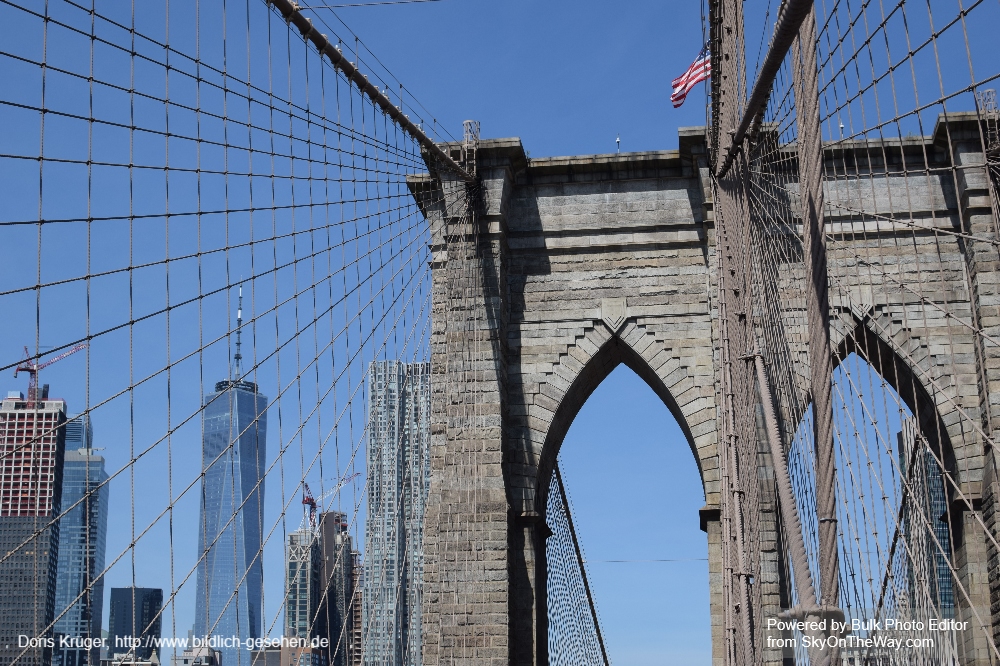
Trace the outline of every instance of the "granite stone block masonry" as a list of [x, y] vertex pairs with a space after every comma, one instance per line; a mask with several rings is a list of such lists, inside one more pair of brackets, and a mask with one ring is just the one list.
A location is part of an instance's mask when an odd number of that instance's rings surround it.
[[[650, 385], [679, 423], [700, 471], [705, 504], [699, 516], [708, 549], [714, 663], [723, 664], [723, 540], [720, 522], [717, 259], [713, 204], [704, 128], [680, 128], [678, 151], [528, 159], [519, 139], [482, 140], [475, 158], [479, 184], [469, 185], [442, 170], [409, 179], [411, 191], [431, 225], [433, 289], [432, 340], [432, 473], [425, 534], [424, 661], [426, 665], [547, 665], [546, 494], [561, 443], [582, 404], [615, 367], [624, 362]], [[924, 175], [901, 197], [902, 179], [885, 176], [864, 192], [846, 178], [827, 185], [832, 354], [838, 362], [854, 351], [866, 358], [925, 421], [921, 430], [940, 433], [937, 442], [967, 503], [952, 503], [959, 524], [982, 521], [986, 466], [986, 514], [995, 535], [995, 474], [971, 420], [995, 434], [1000, 402], [994, 387], [997, 350], [951, 320], [958, 317], [990, 332], [997, 324], [998, 249], [935, 232], [960, 224], [992, 239], [995, 228], [982, 181]], [[964, 529], [955, 545], [957, 576], [973, 603], [958, 603], [956, 617], [973, 618], [973, 607], [994, 610], [986, 622], [1000, 622], [1000, 577], [982, 574], [996, 554], [982, 530]], [[772, 468], [762, 455], [760, 520], [761, 602], [765, 615], [787, 603], [788, 575], [774, 503]], [[939, 123], [934, 136], [897, 142], [904, 156], [932, 154], [944, 162], [976, 160], [968, 144], [953, 140], [954, 157], [940, 150], [943, 132], [973, 136], [969, 118]], [[795, 381], [804, 389], [809, 377], [804, 310], [791, 303], [781, 310]], [[803, 277], [800, 259], [790, 255], [772, 287], [791, 291]], [[970, 665], [986, 654], [983, 639], [969, 632], [963, 654]], [[766, 652], [765, 662], [780, 664], [781, 652]], [[904, 287], [920, 284], [919, 298]], [[458, 145], [445, 148], [460, 157]]]

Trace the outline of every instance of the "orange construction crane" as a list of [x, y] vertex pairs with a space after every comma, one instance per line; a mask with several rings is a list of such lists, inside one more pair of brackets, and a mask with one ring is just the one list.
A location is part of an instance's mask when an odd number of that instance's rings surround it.
[[27, 346], [24, 347], [24, 351], [25, 357], [21, 364], [15, 369], [15, 377], [21, 372], [25, 372], [29, 373], [29, 379], [27, 399], [29, 406], [34, 404], [38, 398], [38, 372], [42, 369], [47, 367], [75, 353], [84, 349], [88, 346], [85, 342], [73, 347], [59, 355], [43, 363], [39, 363], [32, 358]]

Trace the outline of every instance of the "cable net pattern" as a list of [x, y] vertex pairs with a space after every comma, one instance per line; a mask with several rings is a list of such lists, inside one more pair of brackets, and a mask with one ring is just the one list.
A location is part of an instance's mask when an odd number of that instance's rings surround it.
[[[473, 544], [497, 537], [508, 508], [476, 473], [501, 458], [484, 444], [503, 426], [494, 395], [502, 377], [482, 363], [488, 345], [501, 345], [503, 254], [482, 228], [483, 192], [443, 166], [420, 132], [442, 141], [434, 119], [334, 15], [310, 13], [312, 24], [287, 20], [286, 2], [151, 2], [111, 5], [51, 0], [0, 4], [6, 39], [0, 47], [0, 186], [5, 209], [0, 224], [0, 370], [19, 376], [0, 406], [0, 561], [5, 587], [0, 603], [0, 662], [14, 664], [96, 664], [104, 619], [113, 627], [108, 653], [164, 661], [210, 637], [225, 666], [268, 662], [265, 638], [294, 637], [297, 663], [331, 666], [422, 661], [423, 645], [439, 645], [467, 608], [495, 596], [497, 563], [480, 558]], [[718, 550], [717, 655], [733, 666], [770, 663], [991, 664], [1000, 660], [996, 437], [1000, 426], [997, 187], [1000, 177], [1000, 120], [994, 87], [1000, 68], [991, 30], [1000, 23], [996, 3], [929, 2], [714, 0], [708, 15], [713, 62], [710, 176], [716, 238], [718, 469], [707, 490], [721, 517], [707, 527]], [[548, 658], [558, 663], [608, 663], [559, 471], [548, 495]], [[433, 399], [466, 462], [451, 481], [473, 509], [432, 555], [457, 558], [454, 579], [438, 572], [435, 626], [421, 625], [424, 509], [430, 476]], [[450, 253], [443, 284], [458, 285], [435, 323], [447, 387], [430, 382], [433, 244]], [[446, 149], [474, 173], [478, 128]], [[479, 637], [464, 634], [454, 652], [471, 659], [485, 653]], [[772, 625], [803, 620], [823, 622], [821, 629]], [[317, 31], [333, 50], [317, 51]]]
[[[0, 605], [0, 626], [19, 635], [0, 636], [0, 661], [6, 664], [98, 664], [104, 597], [112, 596], [108, 653], [168, 662], [207, 636], [238, 637], [241, 643], [214, 644], [226, 666], [249, 665], [268, 637], [297, 637], [306, 643], [300, 664], [362, 664], [367, 646], [394, 640], [377, 627], [414, 625], [408, 614], [419, 614], [422, 544], [414, 520], [426, 498], [429, 391], [416, 391], [404, 405], [384, 405], [387, 392], [373, 372], [393, 361], [419, 375], [429, 357], [431, 293], [428, 223], [411, 192], [414, 176], [428, 171], [421, 147], [269, 4], [175, 2], [91, 3], [62, 1], [1, 3], [0, 177], [4, 210], [0, 227], [0, 305], [5, 313], [0, 339], [0, 370], [8, 377], [1, 415], [0, 566], [9, 576]], [[436, 140], [436, 123], [347, 28], [315, 13], [312, 20], [382, 94]], [[377, 486], [380, 517], [399, 551], [394, 570], [366, 568], [364, 538], [368, 500]], [[381, 450], [414, 447], [403, 493], [388, 493]], [[74, 579], [55, 575], [65, 559], [89, 550], [107, 554]], [[401, 649], [419, 664], [419, 621]], [[114, 642], [127, 614], [134, 642]], [[63, 635], [92, 640], [71, 650], [59, 647]], [[60, 530], [83, 545], [59, 550]], [[24, 372], [40, 380], [26, 391]], [[151, 635], [177, 641], [156, 646]], [[385, 428], [396, 417], [405, 427]]]
[[[719, 260], [720, 341], [723, 366], [723, 418], [735, 424], [721, 456], [727, 655], [730, 663], [795, 663], [986, 664], [1000, 660], [997, 576], [971, 573], [996, 569], [996, 382], [990, 375], [997, 352], [992, 280], [997, 258], [995, 81], [1000, 63], [987, 27], [1000, 21], [997, 4], [952, 2], [896, 3], [833, 0], [813, 3], [719, 2], [712, 7], [713, 57], [726, 61], [713, 85], [712, 111]], [[763, 79], [764, 103], [757, 109], [750, 104], [772, 51], [796, 10], [803, 16], [773, 78]], [[851, 632], [767, 629], [767, 619], [856, 621]], [[760, 510], [775, 520], [727, 526]], [[810, 636], [828, 640], [826, 651], [808, 647]], [[742, 144], [737, 130], [743, 120], [748, 130]], [[758, 30], [770, 40], [747, 39]]]
[[548, 656], [550, 665], [576, 665], [607, 666], [598, 637], [599, 628], [597, 617], [590, 600], [585, 563], [572, 526], [570, 503], [557, 471], [553, 474], [547, 498], [546, 523], [553, 534], [546, 540], [547, 587], [549, 603], [547, 609], [549, 626], [548, 639]]

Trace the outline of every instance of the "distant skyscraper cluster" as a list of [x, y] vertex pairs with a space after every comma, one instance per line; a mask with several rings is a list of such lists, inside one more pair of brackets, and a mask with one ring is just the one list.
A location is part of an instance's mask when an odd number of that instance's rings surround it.
[[369, 364], [369, 411], [367, 453], [368, 518], [366, 526], [363, 605], [364, 666], [418, 666], [422, 663], [421, 646], [421, 612], [423, 569], [423, 537], [424, 515], [430, 476], [430, 364], [383, 361]]
[[[65, 400], [49, 398], [48, 386], [36, 387], [38, 369], [45, 366], [28, 359], [17, 369], [31, 373], [28, 397], [13, 391], [0, 404], [0, 552], [11, 554], [0, 562], [0, 663], [24, 666], [86, 666], [156, 662], [160, 651], [152, 641], [160, 638], [163, 591], [157, 588], [112, 588], [106, 656], [93, 644], [102, 637], [105, 556], [110, 495], [104, 458], [96, 453], [92, 423], [88, 414], [67, 420]], [[263, 470], [266, 453], [266, 397], [258, 392], [256, 385], [241, 378], [239, 328], [242, 322], [240, 305], [235, 360], [229, 379], [216, 383], [214, 392], [205, 397], [203, 414], [202, 485], [194, 636], [222, 635], [253, 639], [262, 635], [262, 561]], [[226, 656], [226, 666], [249, 663], [249, 656], [238, 649], [188, 653], [192, 666], [219, 666], [210, 662]]]
[[354, 548], [346, 513], [334, 511], [321, 512], [318, 522], [311, 519], [305, 527], [290, 534], [286, 545], [285, 636], [312, 640], [325, 639], [326, 648], [297, 651], [290, 657], [278, 649], [262, 650], [255, 654], [254, 666], [275, 666], [293, 663], [297, 666], [421, 666], [421, 594], [423, 578], [423, 524], [430, 474], [430, 364], [382, 361], [369, 364], [368, 387], [367, 486], [368, 511], [364, 557]]
[[[49, 398], [47, 385], [26, 399], [20, 392], [11, 392], [0, 404], [0, 533], [0, 551], [12, 554], [0, 564], [0, 581], [5, 582], [0, 593], [0, 663], [30, 666], [99, 666], [102, 654], [95, 642], [102, 637], [105, 557], [110, 495], [105, 461], [93, 446], [94, 436], [90, 417], [85, 414], [67, 420], [65, 400]], [[115, 638], [142, 634], [159, 636], [159, 613], [162, 606], [162, 591], [137, 588], [111, 589], [110, 645], [113, 657]], [[148, 658], [153, 650], [137, 650], [135, 658]], [[140, 599], [133, 614], [132, 598], [137, 592]], [[22, 641], [28, 637], [35, 639], [27, 646]], [[121, 629], [128, 620], [129, 630]]]
[[[110, 666], [161, 663], [160, 639], [164, 601], [163, 589], [138, 587], [111, 588], [109, 609], [104, 613], [106, 550], [111, 495], [105, 459], [94, 445], [94, 430], [89, 413], [68, 418], [65, 400], [49, 398], [47, 385], [36, 390], [33, 383], [29, 397], [12, 392], [0, 404], [0, 553], [11, 553], [0, 564], [0, 665], [16, 662], [20, 666]], [[420, 666], [424, 514], [430, 475], [430, 364], [381, 361], [369, 365], [367, 464], [368, 508], [364, 557], [351, 535], [349, 514], [325, 509], [308, 495], [311, 510], [303, 527], [288, 535], [285, 551], [284, 637], [306, 639], [309, 647], [250, 650], [231, 645], [189, 646], [170, 662], [178, 666]], [[268, 398], [242, 376], [239, 330], [243, 319], [239, 305], [235, 355], [228, 379], [217, 382], [202, 402], [202, 468], [194, 617], [190, 638], [237, 637], [242, 641], [267, 636], [263, 603], [264, 490]], [[18, 637], [38, 637], [27, 647]], [[106, 649], [93, 645], [103, 634]], [[354, 477], [345, 477], [329, 494]]]
[[360, 644], [356, 643], [353, 630], [355, 615], [360, 616], [360, 601], [357, 583], [360, 554], [354, 550], [346, 513], [330, 511], [321, 514], [317, 524], [308, 526], [289, 535], [286, 560], [285, 636], [310, 640], [311, 644], [322, 638], [321, 647], [310, 649], [309, 653], [312, 663], [321, 666], [351, 666], [360, 655]]

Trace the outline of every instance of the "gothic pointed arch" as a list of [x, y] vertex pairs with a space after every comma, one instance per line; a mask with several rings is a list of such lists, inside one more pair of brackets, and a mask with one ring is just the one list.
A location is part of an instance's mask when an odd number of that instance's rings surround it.
[[550, 478], [562, 443], [574, 419], [593, 392], [617, 366], [624, 364], [639, 376], [665, 404], [684, 434], [699, 471], [706, 500], [712, 505], [717, 482], [714, 387], [711, 376], [712, 368], [703, 364], [704, 359], [685, 358], [682, 352], [641, 324], [629, 322], [616, 334], [604, 323], [598, 323], [579, 338], [554, 367], [549, 380], [540, 385], [539, 395], [546, 396], [528, 408], [531, 437], [538, 445], [535, 510], [543, 516]]
[[955, 472], [955, 445], [963, 446], [964, 433], [959, 429], [963, 419], [956, 419], [954, 413], [960, 406], [954, 395], [942, 387], [941, 380], [947, 376], [947, 368], [940, 367], [925, 340], [914, 331], [907, 332], [898, 326], [894, 326], [888, 314], [880, 317], [865, 316], [859, 317], [855, 314], [847, 320], [849, 324], [840, 327], [839, 341], [835, 337], [834, 368], [839, 367], [852, 353], [856, 354], [888, 383], [914, 416], [919, 430], [933, 450], [941, 455], [946, 468]]

